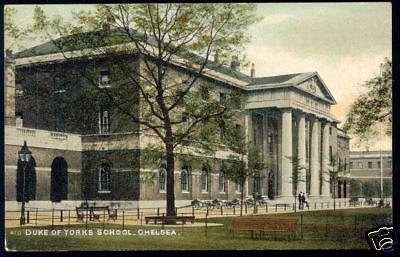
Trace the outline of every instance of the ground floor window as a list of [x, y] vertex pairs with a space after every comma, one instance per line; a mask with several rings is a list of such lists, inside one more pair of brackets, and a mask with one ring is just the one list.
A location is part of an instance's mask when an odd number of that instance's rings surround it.
[[219, 174], [219, 191], [221, 192], [225, 192], [225, 174], [222, 170]]
[[201, 175], [201, 191], [204, 192], [208, 192], [208, 174], [204, 172]]
[[103, 191], [110, 192], [111, 190], [111, 168], [109, 163], [103, 163], [100, 168], [99, 177], [99, 191]]
[[188, 171], [186, 169], [182, 169], [181, 174], [181, 188], [182, 192], [188, 192], [189, 190], [189, 178]]
[[241, 193], [242, 191], [242, 187], [240, 183], [236, 183], [236, 191], [237, 193]]
[[164, 192], [166, 189], [166, 170], [163, 166], [162, 168], [160, 168], [159, 174], [160, 190], [162, 192]]

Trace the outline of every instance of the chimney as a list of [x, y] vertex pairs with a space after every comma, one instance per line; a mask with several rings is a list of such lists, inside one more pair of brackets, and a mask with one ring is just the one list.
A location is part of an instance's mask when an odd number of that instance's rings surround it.
[[112, 16], [108, 15], [105, 22], [104, 22], [102, 26], [103, 30], [109, 31], [111, 27], [111, 26], [115, 21], [115, 20]]
[[234, 57], [233, 55], [231, 61], [231, 65], [230, 65], [232, 70], [237, 71], [238, 67], [240, 66], [240, 62], [239, 61], [238, 56], [234, 55]]
[[255, 76], [255, 64], [253, 63], [252, 62], [250, 74], [253, 79]]
[[214, 62], [217, 64], [219, 64], [220, 60], [219, 59], [219, 50], [216, 50], [214, 56]]

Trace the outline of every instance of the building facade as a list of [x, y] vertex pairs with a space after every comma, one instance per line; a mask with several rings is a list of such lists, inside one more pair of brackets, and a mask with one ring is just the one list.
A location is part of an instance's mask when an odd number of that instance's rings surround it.
[[350, 154], [350, 177], [361, 181], [376, 180], [380, 180], [381, 178], [385, 180], [392, 180], [392, 151], [351, 151]]
[[[30, 170], [36, 176], [32, 200], [54, 202], [92, 200], [100, 201], [163, 202], [166, 195], [166, 173], [163, 167], [147, 167], [143, 160], [143, 149], [150, 143], [158, 140], [153, 134], [141, 132], [135, 123], [128, 121], [99, 95], [96, 102], [88, 101], [81, 88], [86, 86], [84, 81], [75, 71], [93, 64], [82, 61], [65, 62], [61, 55], [46, 49], [43, 45], [36, 47], [36, 54], [19, 53], [13, 56], [9, 51], [5, 58], [5, 165], [6, 201], [17, 201], [19, 168], [17, 153], [26, 140], [35, 160]], [[222, 167], [228, 153], [222, 149], [212, 156], [193, 155], [188, 162], [184, 152], [175, 162], [175, 196], [178, 202], [196, 199], [233, 199], [239, 197], [243, 189], [246, 196], [257, 192], [273, 200], [287, 201], [299, 192], [308, 192], [310, 199], [329, 199], [333, 193], [333, 185], [328, 176], [333, 158], [347, 164], [349, 160], [349, 137], [337, 127], [339, 121], [330, 113], [331, 107], [336, 101], [317, 72], [291, 74], [268, 77], [254, 77], [254, 66], [250, 76], [237, 71], [235, 65], [207, 70], [200, 78], [218, 85], [221, 100], [234, 89], [240, 90], [247, 98], [236, 125], [245, 133], [247, 140], [258, 148], [266, 165], [259, 179], [248, 179], [242, 188], [226, 178]], [[120, 90], [130, 90], [117, 83], [112, 83], [113, 71], [101, 66], [103, 60], [99, 60], [94, 67], [100, 71], [99, 81], [106, 84], [109, 89], [128, 93], [139, 106], [140, 101], [138, 93]], [[335, 185], [337, 197], [345, 197], [349, 188], [344, 175]], [[293, 165], [292, 160], [296, 156], [300, 165], [307, 168], [299, 170], [299, 179], [297, 185], [292, 184]], [[171, 66], [172, 78], [183, 79], [186, 71], [180, 67]], [[133, 57], [128, 62], [140, 68], [140, 59]], [[350, 166], [346, 165], [342, 175], [348, 172]], [[79, 84], [79, 89], [69, 87]]]

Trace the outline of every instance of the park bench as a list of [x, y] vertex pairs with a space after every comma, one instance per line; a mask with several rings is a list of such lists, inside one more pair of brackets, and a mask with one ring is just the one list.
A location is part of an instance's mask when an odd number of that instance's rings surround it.
[[159, 216], [146, 216], [145, 219], [146, 224], [150, 223], [148, 222], [150, 221], [154, 221], [154, 224], [157, 224], [159, 220], [160, 221], [164, 224], [166, 220], [173, 220], [183, 222], [181, 223], [186, 224], [187, 221], [190, 221], [193, 225], [195, 218], [194, 216], [172, 216], [174, 217], [167, 216], [162, 215], [164, 216], [157, 215]]
[[251, 232], [252, 239], [254, 237], [254, 233], [258, 232], [261, 238], [266, 232], [283, 233], [288, 233], [289, 237], [288, 238], [290, 241], [291, 236], [294, 236], [296, 231], [297, 225], [297, 219], [287, 219], [265, 218], [251, 218], [245, 217], [247, 218], [235, 218], [229, 226], [229, 230], [233, 232], [232, 235], [234, 236], [234, 231], [247, 231]]
[[111, 209], [107, 206], [103, 207], [98, 207], [92, 206], [94, 207], [76, 207], [77, 221], [84, 221], [85, 215], [86, 217], [87, 212], [89, 212], [89, 220], [92, 221], [100, 221], [100, 217], [101, 213], [105, 213], [107, 211], [109, 221], [111, 219], [115, 221], [117, 218], [117, 210], [115, 209], [109, 210]]

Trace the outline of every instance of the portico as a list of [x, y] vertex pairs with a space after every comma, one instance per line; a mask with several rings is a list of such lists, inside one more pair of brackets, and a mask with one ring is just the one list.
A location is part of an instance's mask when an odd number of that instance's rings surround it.
[[[336, 103], [328, 89], [318, 74], [314, 73], [296, 74], [286, 80], [282, 78], [276, 78], [276, 83], [270, 82], [260, 85], [248, 85], [248, 100], [246, 106], [246, 128], [248, 140], [262, 151], [266, 167], [263, 176], [268, 196], [273, 199], [291, 199], [300, 192], [306, 192], [311, 199], [317, 199], [331, 197], [329, 175], [329, 163], [332, 156], [332, 128], [335, 128], [338, 122], [330, 113], [330, 106]], [[255, 139], [262, 136], [261, 144]]]

